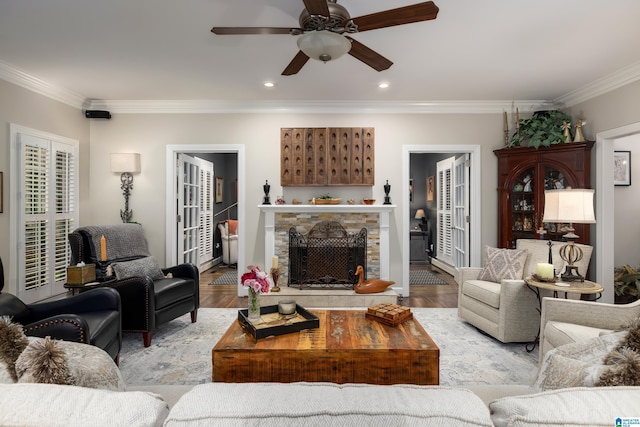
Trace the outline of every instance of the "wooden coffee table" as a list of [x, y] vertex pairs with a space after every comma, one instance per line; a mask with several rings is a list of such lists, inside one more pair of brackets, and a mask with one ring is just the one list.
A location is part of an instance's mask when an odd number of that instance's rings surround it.
[[320, 328], [313, 329], [267, 338], [256, 341], [244, 331], [237, 320], [233, 323], [212, 350], [212, 382], [296, 382], [300, 381], [346, 383], [439, 385], [439, 349], [417, 320], [411, 319], [397, 326], [389, 326], [366, 318], [363, 310], [309, 310], [320, 319]]

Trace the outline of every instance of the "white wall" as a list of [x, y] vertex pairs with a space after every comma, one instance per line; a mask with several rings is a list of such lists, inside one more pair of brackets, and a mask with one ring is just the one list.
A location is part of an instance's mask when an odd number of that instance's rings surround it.
[[615, 240], [615, 228], [626, 224], [615, 224], [614, 208], [615, 204], [613, 180], [613, 153], [615, 140], [636, 133], [640, 133], [640, 80], [574, 106], [566, 111], [573, 117], [581, 117], [588, 122], [582, 129], [587, 140], [598, 140], [592, 152], [592, 184], [596, 191], [596, 223], [592, 228], [592, 243], [594, 250], [592, 257], [592, 266], [595, 261], [595, 273], [597, 281], [603, 285], [605, 289], [601, 302], [614, 302], [613, 283], [614, 255], [617, 244]]
[[[80, 110], [25, 89], [0, 79], [0, 172], [3, 172], [3, 191], [4, 213], [0, 213], [0, 253], [5, 269], [5, 291], [16, 294], [15, 270], [12, 265], [15, 261], [9, 246], [9, 232], [10, 222], [9, 207], [16, 198], [16, 194], [9, 194], [9, 177], [15, 162], [10, 159], [9, 140], [10, 142], [9, 125], [12, 123], [80, 141], [80, 176], [89, 177], [89, 120], [85, 118]], [[79, 199], [81, 216], [80, 221], [85, 220], [88, 209], [90, 189], [88, 178], [80, 181], [80, 195]]]
[[[264, 181], [269, 180], [271, 187], [271, 198], [283, 193], [280, 185], [280, 127], [375, 127], [375, 165], [376, 181], [373, 189], [361, 189], [381, 202], [384, 198], [383, 186], [387, 178], [392, 187], [390, 198], [398, 206], [391, 218], [391, 279], [398, 281], [402, 276], [402, 214], [401, 186], [406, 184], [402, 172], [402, 145], [439, 144], [477, 144], [482, 146], [483, 170], [482, 184], [483, 212], [482, 232], [483, 244], [495, 245], [497, 238], [497, 192], [496, 158], [492, 150], [500, 147], [502, 139], [502, 118], [501, 114], [487, 115], [378, 115], [346, 114], [326, 115], [248, 114], [114, 114], [112, 120], [92, 123], [91, 127], [90, 210], [86, 223], [113, 223], [119, 221], [119, 209], [123, 203], [119, 185], [119, 177], [109, 172], [109, 152], [141, 152], [142, 173], [135, 176], [130, 205], [134, 212], [134, 219], [144, 225], [154, 255], [164, 260], [165, 146], [177, 144], [244, 144], [246, 157], [245, 178], [246, 198], [239, 201], [241, 209], [246, 209], [244, 231], [247, 235], [244, 259], [247, 264], [264, 262], [263, 219], [257, 206], [262, 202]], [[308, 198], [321, 194], [322, 189], [311, 187], [305, 190]], [[331, 195], [340, 196], [340, 187], [330, 187]]]
[[627, 264], [635, 268], [640, 265], [640, 253], [639, 249], [640, 233], [640, 180], [640, 133], [615, 140], [614, 145], [614, 151], [631, 151], [631, 186], [616, 186], [614, 190], [615, 208], [614, 207], [615, 233], [614, 263], [617, 267]]

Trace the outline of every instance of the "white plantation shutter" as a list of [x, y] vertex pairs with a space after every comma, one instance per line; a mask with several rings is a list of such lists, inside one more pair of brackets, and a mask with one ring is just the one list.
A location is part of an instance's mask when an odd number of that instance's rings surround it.
[[455, 158], [451, 157], [437, 163], [437, 228], [437, 259], [453, 266], [453, 238], [452, 234], [453, 228], [452, 195], [452, 174]]
[[213, 194], [214, 181], [213, 168], [213, 163], [200, 159], [200, 174], [200, 234], [199, 238], [200, 244], [200, 264], [206, 263], [213, 258], [214, 239], [214, 233]]
[[62, 286], [66, 280], [66, 269], [70, 261], [70, 250], [67, 239], [68, 234], [77, 226], [77, 142], [58, 141], [27, 134], [18, 133], [16, 138], [18, 158], [18, 169], [16, 175], [18, 193], [17, 246], [18, 259], [17, 266], [18, 293], [27, 302], [36, 301], [64, 291]]

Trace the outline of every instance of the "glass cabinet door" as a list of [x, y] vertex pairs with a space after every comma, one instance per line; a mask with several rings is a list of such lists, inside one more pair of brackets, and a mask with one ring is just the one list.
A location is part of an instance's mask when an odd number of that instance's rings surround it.
[[535, 168], [530, 168], [521, 173], [514, 181], [511, 190], [511, 227], [514, 245], [516, 239], [528, 239], [535, 238], [536, 199], [535, 196]]
[[[571, 182], [570, 184], [562, 172], [549, 166], [545, 165], [544, 170], [544, 190], [558, 190], [572, 187], [571, 186]], [[567, 232], [566, 228], [570, 224], [564, 224], [548, 223], [546, 222], [542, 225], [546, 232], [545, 239], [556, 240], [561, 240], [563, 235]], [[541, 217], [543, 213], [543, 210], [541, 210]]]

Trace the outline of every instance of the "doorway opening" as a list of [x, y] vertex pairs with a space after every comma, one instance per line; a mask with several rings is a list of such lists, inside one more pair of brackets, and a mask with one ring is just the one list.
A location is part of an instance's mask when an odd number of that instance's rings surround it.
[[[633, 135], [640, 134], [640, 122], [602, 132], [596, 135], [595, 153], [596, 165], [595, 170], [596, 174], [595, 211], [596, 218], [595, 233], [596, 238], [593, 242], [596, 270], [596, 282], [603, 284], [613, 284], [615, 261], [615, 210], [610, 208], [615, 205], [613, 172], [615, 144], [617, 139]], [[601, 301], [605, 303], [614, 303], [614, 286], [605, 286]]]
[[[403, 200], [410, 202], [403, 204], [402, 218], [403, 230], [403, 251], [402, 263], [403, 273], [403, 286], [401, 292], [402, 296], [409, 296], [411, 253], [411, 232], [417, 229], [421, 233], [424, 228], [431, 231], [431, 242], [427, 231], [427, 240], [424, 244], [431, 263], [454, 276], [456, 275], [456, 266], [481, 266], [481, 219], [480, 178], [481, 174], [480, 153], [480, 145], [414, 145], [412, 146], [403, 146], [403, 180], [411, 185], [403, 186]], [[469, 212], [458, 219], [467, 226], [462, 233], [462, 237], [452, 237], [451, 243], [452, 253], [457, 246], [456, 239], [466, 239], [468, 247], [462, 257], [455, 256], [451, 264], [437, 262], [437, 224], [439, 220], [437, 212], [438, 191], [449, 191], [452, 207], [452, 215], [457, 215], [456, 209], [461, 208], [460, 212]], [[452, 157], [468, 160], [464, 165], [468, 170], [468, 174], [464, 181], [469, 195], [466, 199], [457, 195], [455, 186], [450, 188], [443, 187], [438, 190], [438, 185], [447, 185], [436, 180], [438, 173], [436, 164], [438, 160]], [[418, 187], [417, 178], [412, 177], [412, 164], [423, 155], [429, 155], [424, 158], [431, 157], [433, 162], [433, 174], [427, 170], [422, 186]], [[428, 200], [429, 181], [433, 177], [433, 200]], [[429, 204], [433, 204], [433, 218], [428, 218]], [[426, 228], [422, 224], [422, 214], [418, 209], [425, 211]], [[450, 170], [452, 175], [458, 173], [455, 162]], [[419, 195], [417, 188], [421, 188], [425, 195]], [[424, 206], [418, 206], [424, 201]]]
[[[242, 229], [244, 225], [244, 214], [243, 203], [245, 196], [245, 183], [243, 179], [245, 167], [244, 145], [225, 145], [221, 144], [213, 145], [190, 145], [168, 145], [166, 149], [166, 225], [165, 232], [167, 245], [165, 251], [165, 262], [169, 265], [174, 265], [181, 262], [180, 246], [184, 239], [183, 222], [184, 209], [181, 209], [181, 202], [180, 195], [184, 193], [182, 176], [183, 171], [180, 165], [179, 155], [183, 155], [207, 157], [223, 154], [235, 154], [236, 161], [234, 165], [226, 165], [236, 171], [234, 180], [227, 179], [227, 185], [222, 181], [218, 181], [222, 186], [219, 190], [216, 186], [211, 195], [215, 203], [224, 201], [225, 197], [230, 201], [229, 206], [234, 205], [227, 212], [233, 210], [237, 219], [237, 263], [244, 266], [244, 253], [245, 241]], [[214, 254], [220, 252], [215, 252], [215, 240], [214, 243]], [[214, 168], [213, 175], [217, 174]], [[241, 292], [240, 285], [238, 291]]]

